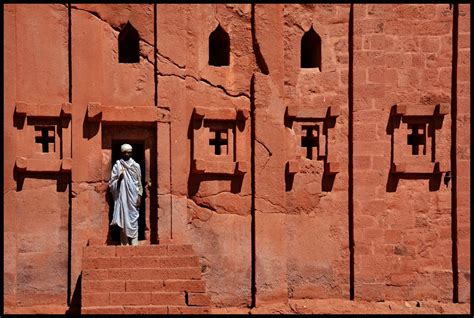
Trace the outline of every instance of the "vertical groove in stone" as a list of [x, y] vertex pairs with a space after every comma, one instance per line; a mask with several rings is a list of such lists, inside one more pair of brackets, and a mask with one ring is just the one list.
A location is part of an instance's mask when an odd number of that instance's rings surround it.
[[171, 132], [172, 134], [171, 123], [171, 118], [168, 126], [169, 132], [169, 146], [170, 144], [169, 150], [170, 166], [169, 164], [170, 169], [169, 174], [170, 197], [170, 212], [169, 210], [170, 216], [170, 239], [173, 239], [173, 197], [172, 170], [172, 148], [171, 150], [172, 141]]
[[154, 98], [155, 106], [158, 106], [158, 77], [157, 56], [157, 5], [158, 4], [154, 3], [154, 52]]
[[[72, 301], [71, 296], [71, 287], [72, 265], [72, 171], [69, 179], [68, 208], [68, 264], [67, 287], [67, 305], [70, 306]], [[69, 103], [72, 103], [72, 50], [71, 35], [72, 31], [71, 28], [72, 24], [71, 11], [71, 5], [69, 2], [68, 7], [68, 74], [69, 80], [68, 99]], [[72, 132], [70, 135], [71, 140], [69, 141], [72, 149]], [[70, 123], [72, 131], [72, 118]], [[71, 158], [72, 156], [72, 150], [71, 152]]]
[[[156, 108], [158, 105], [158, 78], [157, 55], [157, 5], [155, 2], [153, 5], [154, 20], [153, 24], [154, 32], [154, 101]], [[154, 222], [155, 226], [155, 229], [152, 229], [151, 214], [151, 208], [150, 211], [150, 219], [145, 221], [148, 221], [150, 225], [150, 244], [159, 244], [159, 233], [158, 226], [159, 228], [158, 213], [158, 208], [159, 204], [157, 198], [157, 210], [155, 215], [156, 219]], [[159, 142], [159, 134], [158, 130], [160, 125], [156, 122], [155, 137], [156, 149], [155, 153], [157, 153]], [[160, 169], [156, 169], [156, 174], [155, 172], [156, 180], [156, 184], [158, 184]], [[156, 231], [154, 236], [151, 235], [152, 231]], [[157, 195], [158, 198], [158, 192]]]
[[253, 74], [251, 79], [250, 88], [250, 122], [251, 126], [250, 133], [251, 141], [250, 139], [251, 151], [251, 308], [256, 308], [256, 241], [255, 234], [256, 236], [255, 215], [255, 74]]
[[452, 260], [453, 282], [453, 302], [458, 304], [458, 262], [457, 239], [457, 154], [456, 156], [457, 148], [457, 75], [458, 51], [458, 28], [459, 4], [454, 3], [453, 18], [452, 41], [452, 72], [451, 95], [451, 148], [450, 155], [452, 180], [451, 203], [451, 211], [452, 221], [451, 225], [452, 247]]
[[354, 245], [354, 218], [353, 195], [353, 52], [353, 26], [354, 22], [353, 5], [351, 2], [349, 15], [348, 42], [349, 65], [348, 76], [348, 127], [348, 179], [349, 183], [348, 188], [348, 201], [349, 245], [350, 258], [349, 267], [349, 284], [350, 300], [354, 300]]
[[269, 75], [269, 72], [268, 67], [262, 54], [256, 37], [255, 16], [255, 3], [251, 4], [251, 25], [252, 43], [253, 49], [258, 67], [260, 71], [261, 72], [266, 75]]
[[68, 99], [69, 103], [72, 103], [72, 51], [71, 34], [72, 30], [71, 29], [72, 24], [71, 11], [71, 5], [69, 2], [68, 7], [68, 65], [69, 85], [69, 89], [68, 93], [69, 93]]

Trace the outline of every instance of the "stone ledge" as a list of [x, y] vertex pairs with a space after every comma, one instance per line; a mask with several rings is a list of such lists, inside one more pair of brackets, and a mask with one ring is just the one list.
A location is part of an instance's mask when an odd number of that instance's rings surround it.
[[51, 104], [35, 104], [18, 101], [15, 106], [15, 114], [30, 117], [57, 117], [66, 116], [70, 117], [72, 113], [72, 107], [71, 103]]
[[197, 174], [203, 174], [207, 173], [218, 174], [239, 175], [244, 174], [248, 172], [248, 162], [244, 161], [233, 162], [217, 161], [207, 161], [200, 159], [193, 159], [193, 172]]
[[149, 106], [105, 106], [98, 103], [92, 102], [87, 104], [87, 119], [91, 121], [109, 123], [115, 123], [119, 122], [124, 123], [143, 122], [143, 123], [166, 122], [170, 122], [170, 118], [169, 109], [165, 107]]
[[72, 167], [72, 158], [56, 159], [34, 159], [22, 157], [17, 157], [15, 164], [16, 168], [20, 171], [37, 172], [70, 172]]
[[449, 171], [449, 167], [445, 164], [438, 162], [393, 162], [391, 168], [391, 173], [441, 173]]
[[208, 120], [227, 121], [245, 120], [249, 118], [250, 114], [249, 110], [245, 109], [223, 108], [213, 108], [201, 107], [199, 106], [194, 108], [193, 116], [195, 120], [200, 120], [204, 119]]
[[287, 106], [286, 117], [291, 118], [297, 118], [312, 119], [317, 118], [317, 119], [329, 117], [336, 117], [340, 115], [340, 106], [332, 106], [316, 108], [304, 108], [297, 106]]
[[400, 104], [394, 105], [394, 111], [395, 115], [400, 116], [443, 116], [450, 113], [450, 104], [446, 103], [443, 103], [435, 105], [411, 105], [402, 103]]

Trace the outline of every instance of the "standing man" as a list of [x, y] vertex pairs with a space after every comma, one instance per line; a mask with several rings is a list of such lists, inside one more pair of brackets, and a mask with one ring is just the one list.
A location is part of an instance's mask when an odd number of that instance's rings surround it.
[[141, 172], [139, 164], [134, 161], [131, 157], [132, 153], [132, 146], [128, 144], [122, 144], [121, 149], [122, 159], [116, 161], [113, 167], [109, 184], [114, 200], [114, 211], [111, 225], [118, 225], [120, 228], [120, 235], [121, 245], [138, 245], [138, 225], [139, 211], [143, 190], [141, 182]]

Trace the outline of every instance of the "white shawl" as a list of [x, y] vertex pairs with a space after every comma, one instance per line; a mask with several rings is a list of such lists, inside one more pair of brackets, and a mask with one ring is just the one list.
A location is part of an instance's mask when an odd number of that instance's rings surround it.
[[[115, 165], [113, 167], [109, 184], [114, 200], [114, 211], [111, 225], [117, 225], [124, 229], [126, 236], [132, 238], [136, 238], [138, 235], [138, 227], [139, 207], [136, 206], [138, 195], [142, 195], [141, 175], [140, 166], [131, 158], [127, 161], [121, 159], [116, 161]], [[122, 171], [124, 172], [124, 176], [120, 184], [120, 190], [118, 187], [118, 179]]]

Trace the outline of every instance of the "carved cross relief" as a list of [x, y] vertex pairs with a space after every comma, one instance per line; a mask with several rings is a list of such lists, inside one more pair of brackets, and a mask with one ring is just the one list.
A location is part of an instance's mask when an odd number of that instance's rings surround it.
[[193, 115], [193, 138], [192, 142], [193, 154], [193, 173], [198, 174], [216, 174], [239, 175], [245, 174], [248, 169], [248, 162], [239, 158], [246, 158], [246, 145], [239, 141], [246, 138], [243, 133], [246, 120], [250, 113], [246, 110], [238, 110], [231, 108], [223, 108], [219, 109], [200, 107], [195, 107]]
[[16, 127], [22, 130], [22, 136], [20, 137], [19, 150], [16, 160], [15, 166], [18, 171], [29, 172], [70, 172], [72, 164], [71, 153], [71, 116], [72, 106], [70, 103], [56, 104], [34, 104], [22, 102], [16, 102], [15, 115], [14, 119]]
[[432, 105], [412, 105], [400, 104], [393, 107], [391, 116], [393, 131], [393, 138], [392, 145], [393, 155], [391, 169], [391, 173], [440, 173], [448, 170], [447, 163], [439, 160], [439, 154], [437, 154], [437, 132], [441, 127], [444, 116], [449, 113], [449, 104]]
[[332, 106], [314, 109], [308, 109], [292, 106], [288, 106], [286, 111], [285, 120], [288, 126], [292, 128], [297, 138], [297, 150], [296, 158], [287, 162], [286, 172], [291, 175], [299, 172], [299, 162], [301, 159], [314, 160], [324, 160], [324, 170], [325, 174], [335, 174], [339, 172], [339, 162], [328, 159], [328, 146], [327, 141], [329, 122], [334, 120], [339, 114], [339, 108], [336, 106]]

